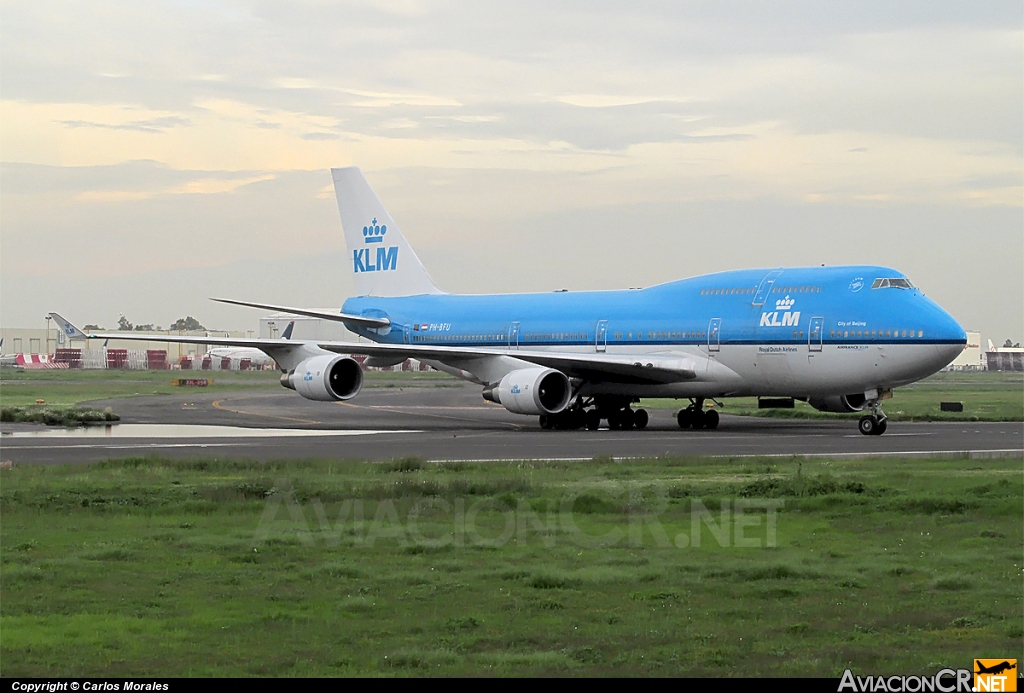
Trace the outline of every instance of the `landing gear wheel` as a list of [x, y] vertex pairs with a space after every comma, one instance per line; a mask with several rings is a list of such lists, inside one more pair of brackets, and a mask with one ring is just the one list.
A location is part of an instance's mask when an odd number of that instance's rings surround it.
[[649, 413], [644, 409], [639, 409], [634, 412], [633, 420], [634, 418], [634, 424], [638, 430], [642, 430], [646, 428], [649, 422]]
[[704, 413], [704, 427], [709, 430], [713, 430], [718, 427], [720, 418], [718, 412], [714, 410], [709, 410]]
[[691, 424], [694, 430], [700, 430], [705, 428], [707, 419], [704, 410], [694, 410], [691, 414]]
[[865, 435], [873, 435], [877, 434], [878, 422], [873, 416], [864, 416], [859, 421], [858, 428], [861, 433]]
[[692, 423], [692, 412], [687, 409], [683, 409], [678, 412], [676, 417], [679, 427], [684, 430], [690, 428]]
[[881, 435], [886, 431], [887, 427], [887, 419], [882, 419], [878, 421], [874, 435]]
[[621, 430], [631, 430], [635, 424], [635, 414], [632, 410], [627, 408], [620, 413], [620, 426]]
[[596, 409], [588, 410], [585, 416], [586, 418], [586, 427], [588, 430], [595, 431], [599, 429], [601, 421], [601, 415]]
[[553, 421], [551, 416], [545, 414], [539, 416], [539, 423], [541, 428], [545, 430], [549, 430], [553, 428]]

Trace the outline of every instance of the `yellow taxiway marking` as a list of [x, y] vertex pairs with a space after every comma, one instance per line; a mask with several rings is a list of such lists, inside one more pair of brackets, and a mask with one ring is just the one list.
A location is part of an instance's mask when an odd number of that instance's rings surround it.
[[319, 425], [323, 422], [318, 421], [277, 415], [264, 414], [235, 409], [223, 405], [224, 400], [217, 400], [212, 403], [213, 407], [221, 410], [244, 415], [283, 420], [309, 424]]

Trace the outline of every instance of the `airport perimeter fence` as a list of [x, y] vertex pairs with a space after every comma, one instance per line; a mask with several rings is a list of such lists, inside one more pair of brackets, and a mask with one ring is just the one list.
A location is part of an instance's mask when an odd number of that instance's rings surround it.
[[53, 357], [53, 361], [58, 364], [65, 364], [68, 369], [120, 369], [143, 370], [150, 369], [163, 370], [167, 368], [166, 350], [136, 350], [103, 348], [99, 349], [87, 349], [57, 348]]

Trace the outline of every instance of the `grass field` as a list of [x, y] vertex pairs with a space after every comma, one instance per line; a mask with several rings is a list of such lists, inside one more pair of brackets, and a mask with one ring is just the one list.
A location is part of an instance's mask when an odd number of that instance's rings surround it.
[[0, 470], [0, 654], [4, 676], [251, 675], [577, 675], [839, 676], [847, 666], [859, 674], [932, 673], [942, 667], [969, 667], [973, 657], [1024, 657], [1022, 619], [1022, 458], [987, 460], [958, 459], [766, 461], [680, 458], [562, 463], [427, 464], [413, 459], [384, 464], [326, 462], [263, 464], [206, 460], [178, 462], [152, 458], [74, 467], [18, 467]]
[[[201, 391], [230, 393], [252, 389], [281, 389], [279, 382], [281, 373], [277, 371], [176, 371], [114, 370], [50, 370], [28, 371], [4, 367], [0, 372], [0, 402], [5, 406], [26, 406], [41, 398], [49, 405], [73, 405], [92, 400], [159, 394], [183, 394], [196, 389], [173, 386], [172, 381], [178, 378], [212, 378], [214, 383]], [[436, 372], [396, 372], [366, 371], [365, 387], [389, 387], [423, 385], [442, 386], [456, 382], [449, 376]]]

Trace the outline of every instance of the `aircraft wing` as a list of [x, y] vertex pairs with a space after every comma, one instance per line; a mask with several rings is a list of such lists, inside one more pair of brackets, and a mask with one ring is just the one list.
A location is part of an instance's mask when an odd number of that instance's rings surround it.
[[337, 353], [351, 353], [372, 356], [396, 356], [403, 355], [407, 358], [432, 359], [458, 366], [459, 362], [491, 357], [504, 357], [516, 359], [530, 364], [557, 369], [569, 376], [595, 381], [642, 383], [664, 383], [697, 379], [697, 360], [689, 356], [668, 354], [624, 355], [601, 353], [579, 353], [536, 351], [520, 349], [458, 347], [394, 344], [328, 342], [317, 342], [319, 348]]
[[258, 308], [297, 315], [319, 318], [331, 321], [347, 323], [375, 328], [386, 327], [392, 323], [388, 319], [329, 312], [259, 303], [238, 301], [230, 299], [212, 298], [212, 300], [223, 303]]
[[598, 382], [665, 383], [696, 379], [699, 368], [698, 360], [692, 356], [670, 354], [623, 355], [619, 354], [554, 352], [496, 347], [456, 347], [432, 345], [384, 344], [369, 342], [354, 342], [195, 336], [159, 335], [124, 332], [89, 334], [90, 339], [112, 339], [245, 347], [260, 349], [275, 357], [284, 349], [288, 350], [300, 347], [316, 347], [333, 353], [435, 360], [458, 366], [460, 362], [496, 357], [514, 358], [529, 364], [557, 369], [569, 376]]
[[303, 344], [316, 345], [316, 341], [278, 338], [273, 339], [175, 335], [132, 332], [96, 333], [82, 333], [81, 339], [91, 339], [139, 341], [154, 342], [198, 344], [211, 346], [244, 347], [259, 349], [299, 345]]

